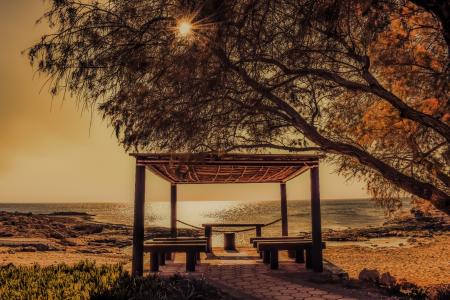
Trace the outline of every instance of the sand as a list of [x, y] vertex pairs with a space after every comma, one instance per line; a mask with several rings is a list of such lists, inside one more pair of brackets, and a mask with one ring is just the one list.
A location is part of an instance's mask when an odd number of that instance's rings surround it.
[[431, 239], [425, 244], [413, 246], [378, 248], [355, 246], [332, 246], [325, 250], [324, 255], [325, 258], [348, 273], [350, 277], [357, 278], [361, 270], [365, 268], [370, 269], [376, 269], [381, 273], [388, 272], [398, 279], [406, 279], [407, 281], [423, 287], [433, 285], [450, 283], [450, 258], [449, 254], [450, 244], [450, 235], [441, 235]]

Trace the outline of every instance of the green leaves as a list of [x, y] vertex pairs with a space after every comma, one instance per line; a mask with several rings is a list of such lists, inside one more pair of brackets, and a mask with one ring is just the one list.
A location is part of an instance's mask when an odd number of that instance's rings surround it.
[[11, 264], [0, 266], [0, 299], [111, 299], [212, 299], [229, 299], [228, 297], [209, 285], [203, 280], [194, 280], [176, 276], [169, 278], [150, 277], [136, 278], [131, 277], [128, 272], [123, 270], [122, 265], [108, 265], [96, 266], [94, 262], [83, 261], [71, 266], [63, 264], [42, 267], [35, 265], [31, 267], [15, 266]]

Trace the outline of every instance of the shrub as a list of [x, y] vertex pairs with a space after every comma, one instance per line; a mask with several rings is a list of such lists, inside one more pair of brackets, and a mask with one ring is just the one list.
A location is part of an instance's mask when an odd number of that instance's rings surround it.
[[228, 296], [206, 283], [203, 279], [199, 280], [176, 276], [169, 278], [161, 278], [156, 276], [136, 278], [130, 276], [128, 272], [123, 270], [122, 265], [107, 265], [97, 266], [92, 262], [84, 261], [72, 266], [61, 264], [45, 267], [41, 267], [37, 265], [30, 267], [15, 266], [11, 264], [0, 266], [0, 299], [81, 299], [95, 299], [99, 300], [108, 299], [185, 299], [199, 300], [204, 299], [231, 299]]

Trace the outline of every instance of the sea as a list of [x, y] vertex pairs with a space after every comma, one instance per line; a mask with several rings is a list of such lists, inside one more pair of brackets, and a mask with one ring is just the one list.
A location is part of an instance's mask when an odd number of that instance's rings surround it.
[[[205, 223], [259, 223], [268, 224], [280, 218], [280, 200], [276, 201], [178, 201], [177, 206], [178, 219], [188, 224], [199, 227]], [[353, 228], [360, 228], [381, 225], [390, 218], [376, 203], [368, 199], [337, 199], [335, 200], [321, 200], [321, 209], [322, 231]], [[133, 202], [123, 202], [120, 203], [0, 203], [0, 211], [19, 212], [30, 212], [34, 214], [44, 214], [56, 212], [82, 212], [94, 215], [95, 221], [119, 224], [133, 225]], [[310, 201], [304, 200], [288, 200], [288, 220], [289, 234], [294, 235], [300, 232], [307, 232], [311, 230], [310, 207]], [[162, 226], [169, 227], [170, 205], [169, 201], [163, 202], [148, 201], [145, 205], [145, 226]], [[263, 236], [276, 236], [281, 234], [281, 222], [262, 228]], [[249, 237], [254, 236], [253, 230], [237, 234], [237, 244], [245, 244]], [[221, 232], [215, 232], [213, 238], [213, 245], [220, 245], [223, 241]], [[401, 210], [406, 211], [410, 209], [410, 201], [404, 199]], [[178, 228], [190, 228], [186, 225], [178, 224]], [[246, 228], [232, 228], [237, 230]], [[224, 227], [217, 230], [224, 230]]]

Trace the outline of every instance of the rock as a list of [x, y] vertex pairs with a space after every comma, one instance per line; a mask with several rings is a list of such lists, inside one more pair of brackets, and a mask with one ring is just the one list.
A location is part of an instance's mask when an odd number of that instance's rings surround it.
[[64, 245], [65, 246], [75, 246], [79, 245], [75, 242], [71, 240], [65, 238], [60, 240], [60, 244]]
[[52, 231], [49, 233], [49, 237], [57, 239], [63, 239], [68, 237], [64, 234], [58, 231]]
[[17, 249], [17, 251], [22, 252], [35, 252], [37, 251], [35, 247], [29, 246], [25, 246], [27, 247], [22, 247]]
[[37, 251], [58, 251], [61, 250], [51, 245], [47, 244], [40, 243], [36, 243], [36, 244], [31, 245], [36, 248]]
[[426, 293], [427, 291], [427, 297], [430, 299], [450, 299], [450, 284], [439, 284], [437, 285], [431, 286], [427, 288]]
[[103, 231], [104, 225], [100, 224], [91, 224], [87, 223], [89, 224], [82, 224], [73, 226], [73, 229], [77, 231], [80, 231], [86, 234], [91, 234], [100, 233]]
[[350, 279], [345, 281], [344, 280], [343, 284], [346, 288], [353, 289], [360, 289], [361, 287], [361, 282], [355, 279]]
[[76, 252], [82, 253], [93, 254], [102, 254], [109, 253], [111, 252], [106, 249], [81, 249]]
[[379, 282], [380, 278], [380, 274], [378, 270], [374, 269], [373, 270], [364, 268], [359, 274], [358, 278], [362, 281], [373, 282], [375, 283]]
[[389, 274], [391, 273], [387, 272], [385, 273], [383, 273], [380, 278], [380, 284], [385, 286], [387, 287], [391, 287], [395, 285], [396, 285], [397, 281], [395, 277]]

